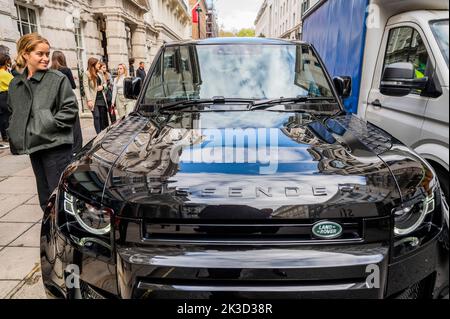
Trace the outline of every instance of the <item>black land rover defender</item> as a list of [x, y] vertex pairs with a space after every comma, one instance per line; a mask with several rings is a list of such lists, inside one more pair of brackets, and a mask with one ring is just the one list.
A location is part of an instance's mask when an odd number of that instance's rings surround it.
[[344, 111], [342, 100], [350, 94], [351, 79], [344, 77], [331, 79], [314, 48], [306, 43], [266, 39], [235, 39], [229, 38], [164, 44], [143, 84], [140, 79], [126, 79], [124, 95], [137, 101], [134, 111], [101, 133], [86, 146], [64, 173], [59, 186], [50, 199], [42, 225], [41, 248], [42, 273], [47, 295], [62, 298], [206, 298], [229, 297], [262, 298], [439, 298], [448, 291], [448, 211], [433, 169], [422, 158], [384, 131]]

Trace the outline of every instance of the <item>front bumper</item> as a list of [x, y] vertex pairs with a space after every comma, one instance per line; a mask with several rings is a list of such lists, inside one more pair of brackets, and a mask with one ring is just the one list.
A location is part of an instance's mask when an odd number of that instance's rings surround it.
[[[269, 299], [284, 298], [329, 299], [334, 298], [377, 299], [403, 296], [422, 297], [439, 297], [443, 287], [448, 286], [448, 228], [443, 228], [434, 223], [430, 223], [420, 244], [398, 255], [393, 248], [393, 242], [381, 235], [382, 231], [368, 231], [366, 222], [366, 240], [360, 239], [340, 242], [336, 240], [283, 244], [273, 244], [254, 245], [239, 242], [229, 243], [169, 242], [145, 241], [139, 230], [143, 227], [138, 223], [130, 223], [126, 229], [128, 241], [115, 240], [111, 246], [100, 245], [95, 239], [74, 240], [73, 236], [64, 232], [64, 228], [56, 227], [53, 213], [44, 218], [41, 240], [41, 260], [44, 285], [49, 295], [64, 298], [145, 298], [214, 299], [225, 297]], [[70, 270], [76, 269], [79, 285], [68, 286], [67, 278], [74, 274]], [[415, 290], [420, 287], [420, 294], [408, 294], [409, 290]], [[367, 238], [371, 238], [372, 242], [367, 242]]]
[[[183, 246], [124, 247], [116, 249], [116, 264], [99, 258], [59, 237], [60, 244], [65, 244], [57, 262], [61, 273], [56, 277], [55, 267], [48, 271], [50, 267], [43, 256], [43, 273], [44, 283], [50, 295], [66, 298], [104, 298], [114, 297], [127, 299], [132, 298], [214, 299], [225, 297], [269, 299], [286, 298], [326, 299], [335, 298], [377, 299], [395, 296], [426, 279], [430, 281], [430, 295], [437, 284], [439, 269], [448, 267], [448, 256], [442, 259], [442, 246], [438, 236], [406, 257], [393, 263], [389, 263], [390, 248], [382, 244], [294, 246], [288, 247], [263, 247]], [[81, 283], [80, 288], [68, 289], [65, 278], [68, 274], [65, 270], [70, 264], [76, 264], [80, 270], [79, 278]]]
[[[382, 298], [387, 276], [388, 248], [381, 245], [364, 245], [362, 246], [343, 246], [338, 248], [329, 246], [311, 247], [302, 246], [285, 248], [277, 247], [204, 247], [196, 246], [184, 247], [126, 248], [118, 250], [118, 285], [121, 297], [128, 298], [201, 298], [227, 297], [262, 298]], [[366, 283], [369, 264], [379, 270], [379, 284], [371, 290]]]

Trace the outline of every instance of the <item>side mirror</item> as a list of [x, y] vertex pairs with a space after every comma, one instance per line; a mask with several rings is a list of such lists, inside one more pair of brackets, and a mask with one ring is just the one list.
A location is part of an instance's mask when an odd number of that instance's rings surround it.
[[142, 86], [142, 82], [141, 78], [137, 77], [133, 77], [135, 78], [125, 78], [124, 83], [124, 94], [125, 98], [135, 100], [137, 99], [140, 93]]
[[333, 82], [339, 96], [343, 99], [347, 98], [351, 95], [352, 87], [352, 78], [349, 76], [341, 76], [333, 78]]
[[394, 63], [386, 66], [383, 75], [381, 82], [380, 88], [380, 92], [385, 95], [392, 96], [404, 96], [410, 94], [412, 90], [425, 90], [427, 86], [428, 81], [428, 77], [416, 78], [416, 72], [415, 68], [413, 64], [408, 62], [400, 62], [398, 63]]

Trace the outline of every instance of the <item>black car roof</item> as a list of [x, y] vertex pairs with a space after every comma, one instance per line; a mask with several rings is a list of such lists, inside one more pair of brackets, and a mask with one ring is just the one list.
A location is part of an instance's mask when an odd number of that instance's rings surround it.
[[222, 38], [218, 38], [213, 38], [198, 40], [190, 40], [171, 42], [166, 42], [165, 46], [192, 45], [214, 45], [245, 44], [273, 45], [302, 44], [308, 44], [297, 40], [291, 40], [268, 38], [262, 38], [238, 37], [226, 37]]

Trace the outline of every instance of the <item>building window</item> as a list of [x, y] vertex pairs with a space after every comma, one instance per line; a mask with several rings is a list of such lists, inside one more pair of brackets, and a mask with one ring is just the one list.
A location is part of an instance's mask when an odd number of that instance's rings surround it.
[[304, 0], [302, 4], [302, 17], [306, 12], [307, 11], [308, 11], [310, 7], [310, 0]]
[[[74, 25], [74, 33], [76, 48], [75, 46], [76, 51], [77, 61], [77, 72], [78, 78], [79, 84], [78, 82], [78, 87], [82, 96], [84, 95], [84, 88], [82, 84], [83, 74], [87, 67], [85, 61], [85, 54], [84, 43], [82, 35], [82, 30], [81, 21], [76, 18], [73, 19]], [[84, 104], [83, 99], [81, 99], [81, 104], [83, 112], [87, 111]]]
[[17, 13], [17, 24], [20, 35], [22, 36], [29, 33], [38, 32], [37, 16], [36, 11], [36, 10], [26, 6], [19, 4], [15, 3], [15, 5]]
[[86, 66], [85, 67], [84, 58], [84, 45], [83, 41], [81, 24], [79, 20], [74, 18], [74, 33], [76, 46], [77, 60], [78, 65], [79, 69], [80, 69], [84, 70]]
[[126, 35], [127, 51], [129, 60], [131, 57], [132, 59], [132, 41], [131, 36], [132, 38], [131, 29], [129, 25], [126, 25], [125, 27]]

